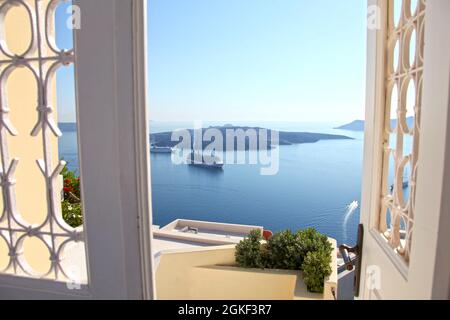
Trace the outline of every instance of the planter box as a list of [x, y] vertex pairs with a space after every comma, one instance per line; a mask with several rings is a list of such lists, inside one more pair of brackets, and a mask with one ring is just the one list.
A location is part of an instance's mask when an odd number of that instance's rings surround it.
[[324, 300], [333, 300], [332, 288], [337, 293], [337, 277], [336, 242], [333, 238], [329, 240], [333, 244], [332, 263], [332, 274], [324, 280], [324, 294], [308, 293], [300, 271], [264, 269], [249, 269], [234, 267], [234, 245], [169, 251], [161, 254], [156, 278], [157, 292], [157, 299], [169, 299], [246, 300]]
[[319, 300], [324, 299], [322, 294], [309, 293], [303, 282], [301, 272], [288, 270], [258, 269], [248, 269], [224, 266], [213, 266], [211, 267], [199, 267], [192, 270], [191, 274], [192, 278], [191, 282], [192, 286], [190, 293], [190, 298], [202, 300], [206, 299], [213, 300], [219, 299], [230, 300], [282, 300], [305, 299]]

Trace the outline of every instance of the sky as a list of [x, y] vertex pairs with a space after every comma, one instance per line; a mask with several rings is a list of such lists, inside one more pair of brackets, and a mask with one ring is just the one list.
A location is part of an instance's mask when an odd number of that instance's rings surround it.
[[[59, 68], [56, 75], [57, 77], [57, 95], [58, 117], [59, 122], [76, 122], [75, 92], [74, 73], [74, 65], [69, 65], [71, 66]], [[56, 43], [59, 49], [73, 49], [73, 34], [72, 30], [68, 29], [66, 21], [71, 17], [67, 12], [68, 6], [69, 8], [71, 2], [63, 3], [57, 7], [55, 22], [56, 26]]]
[[[150, 121], [286, 121], [309, 122], [344, 122], [364, 118], [366, 50], [366, 2], [359, 0], [187, 0], [149, 0], [148, 17], [148, 98]], [[66, 84], [58, 86], [58, 103], [60, 111], [60, 121], [73, 121], [75, 113], [73, 91], [73, 68], [58, 73], [58, 80]], [[57, 34], [58, 43], [71, 45], [71, 36], [64, 24], [68, 16], [62, 6], [57, 13], [58, 28], [66, 29]]]

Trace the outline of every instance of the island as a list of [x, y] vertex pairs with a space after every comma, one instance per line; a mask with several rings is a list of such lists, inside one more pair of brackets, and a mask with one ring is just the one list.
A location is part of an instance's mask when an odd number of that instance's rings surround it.
[[[363, 120], [356, 120], [352, 122], [335, 128], [334, 129], [344, 130], [351, 131], [364, 131], [365, 125], [365, 121]], [[414, 124], [414, 117], [409, 117], [405, 119], [409, 128], [412, 128]], [[393, 119], [392, 121], [391, 119], [391, 128], [392, 128], [396, 127], [397, 123], [397, 119]]]
[[[315, 143], [322, 140], [352, 140], [353, 138], [342, 135], [302, 132], [296, 132], [278, 131], [279, 137], [278, 144], [272, 143], [271, 138], [272, 134], [272, 130], [259, 127], [234, 126], [229, 124], [225, 126], [212, 126], [208, 128], [202, 128], [202, 135], [209, 129], [215, 129], [216, 132], [220, 132], [223, 139], [223, 150], [226, 150], [227, 142], [227, 133], [233, 132], [238, 135], [233, 136], [234, 141], [232, 142], [236, 151], [251, 150], [256, 150], [270, 149], [277, 145], [290, 145], [310, 143]], [[182, 140], [182, 138], [176, 141], [172, 141], [173, 132], [163, 132], [161, 133], [154, 133], [150, 135], [150, 142], [152, 146], [159, 148], [172, 148], [178, 145]], [[257, 143], [250, 143], [248, 133], [251, 132], [257, 137]], [[259, 142], [260, 132], [262, 136], [265, 132], [267, 135], [267, 143], [263, 143]], [[203, 141], [203, 148], [214, 142], [214, 137], [211, 141]], [[194, 137], [194, 129], [185, 129], [189, 133], [191, 137]], [[245, 139], [245, 143], [240, 145], [237, 143], [238, 139]], [[190, 146], [193, 147], [193, 141]], [[200, 129], [196, 132], [200, 133]]]
[[364, 131], [365, 125], [365, 124], [364, 120], [356, 120], [352, 122], [335, 128], [334, 129], [346, 130], [351, 131]]

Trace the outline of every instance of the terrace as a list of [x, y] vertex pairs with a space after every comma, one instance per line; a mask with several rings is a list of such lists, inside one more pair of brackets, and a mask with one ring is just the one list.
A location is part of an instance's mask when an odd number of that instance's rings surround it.
[[309, 293], [303, 281], [301, 271], [285, 270], [255, 269], [237, 268], [235, 258], [235, 245], [245, 237], [253, 230], [263, 231], [263, 227], [187, 220], [177, 220], [161, 228], [155, 226], [153, 230], [157, 295], [160, 299], [264, 299], [297, 299], [333, 299], [333, 292], [337, 292], [337, 278], [336, 243], [335, 239], [329, 239], [334, 248], [331, 262], [332, 274], [324, 280], [325, 293]]

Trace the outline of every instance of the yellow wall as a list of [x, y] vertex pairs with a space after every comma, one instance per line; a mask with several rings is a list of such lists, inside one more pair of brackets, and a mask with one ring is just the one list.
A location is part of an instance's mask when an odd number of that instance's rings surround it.
[[[19, 157], [19, 164], [15, 174], [17, 207], [18, 211], [26, 222], [30, 224], [39, 224], [43, 222], [47, 214], [47, 206], [45, 180], [35, 161], [43, 158], [43, 145], [41, 133], [36, 137], [32, 137], [30, 133], [39, 118], [36, 109], [38, 104], [37, 97], [37, 85], [35, 79], [30, 70], [26, 68], [15, 69], [7, 83], [7, 98], [11, 121], [20, 134], [15, 137], [8, 136], [9, 155], [11, 159]], [[7, 44], [11, 52], [18, 54], [23, 53], [30, 41], [31, 29], [23, 26], [29, 25], [29, 19], [24, 9], [20, 6], [11, 9], [6, 16], [5, 24]], [[38, 272], [43, 272], [50, 267], [50, 260], [42, 257], [49, 257], [48, 251], [40, 241], [30, 238], [25, 241], [24, 253], [28, 263]], [[0, 269], [8, 259], [3, 240], [0, 239]], [[52, 136], [51, 148], [54, 164], [58, 159], [58, 151], [57, 138]], [[56, 110], [56, 96], [55, 83], [53, 83], [52, 104]], [[1, 208], [3, 208], [3, 200], [1, 196]], [[55, 112], [55, 121], [57, 121], [57, 116]]]
[[232, 267], [213, 266], [211, 267], [197, 267], [192, 269], [190, 273], [190, 283], [188, 289], [189, 295], [189, 299], [200, 300], [219, 300], [223, 299], [228, 300], [282, 300], [305, 299], [322, 299], [322, 295], [308, 293], [302, 279], [301, 272], [297, 271], [283, 270], [269, 270], [247, 269]]
[[234, 254], [235, 250], [233, 245], [227, 246], [215, 247], [187, 250], [176, 250], [165, 253], [159, 258], [159, 264], [156, 271], [157, 291], [157, 298], [165, 300], [168, 299], [188, 299], [189, 295], [190, 277], [189, 273], [191, 272], [193, 267], [202, 266], [209, 266], [218, 264], [227, 265], [233, 265], [235, 262]]
[[159, 262], [157, 267], [156, 278], [157, 299], [168, 300], [227, 299], [258, 299], [267, 300], [334, 299], [330, 290], [333, 286], [337, 290], [336, 240], [330, 239], [334, 247], [332, 266], [333, 274], [325, 280], [325, 289], [324, 294], [312, 294], [307, 291], [299, 271], [245, 269], [233, 267], [235, 263], [235, 245], [203, 248], [173, 250], [165, 252], [158, 258]]

